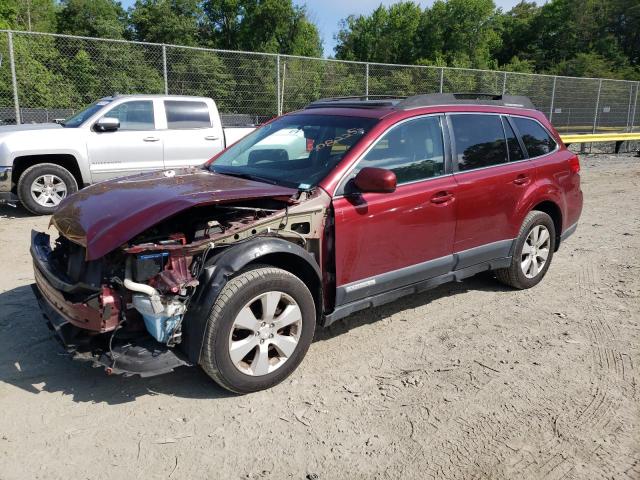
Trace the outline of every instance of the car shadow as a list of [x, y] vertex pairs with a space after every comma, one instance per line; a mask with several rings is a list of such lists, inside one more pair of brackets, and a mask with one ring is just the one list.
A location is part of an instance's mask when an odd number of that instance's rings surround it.
[[35, 216], [20, 205], [14, 206], [4, 204], [0, 206], [0, 218], [5, 218], [9, 219], [14, 218], [22, 218], [33, 217]]
[[135, 401], [139, 397], [151, 395], [164, 395], [200, 399], [213, 399], [234, 396], [220, 387], [198, 368], [182, 367], [169, 374], [153, 377], [141, 378], [137, 376], [127, 377], [117, 375], [107, 376], [103, 368], [92, 368], [91, 363], [73, 360], [62, 348], [46, 325], [30, 287], [26, 285], [0, 293], [0, 381], [34, 394], [43, 392], [67, 394], [76, 402], [119, 404]]
[[355, 312], [349, 316], [334, 323], [327, 328], [317, 327], [313, 341], [323, 341], [328, 340], [359, 327], [376, 322], [406, 310], [412, 310], [426, 305], [437, 299], [455, 296], [470, 291], [503, 292], [508, 292], [513, 290], [498, 282], [492, 272], [483, 272], [458, 282], [446, 283], [435, 288], [411, 295], [406, 296], [384, 305]]
[[[107, 376], [103, 368], [92, 368], [90, 363], [72, 360], [71, 356], [64, 351], [46, 325], [30, 287], [26, 285], [0, 293], [0, 381], [34, 394], [47, 393], [60, 393], [69, 396], [77, 403], [106, 403], [112, 405], [131, 402], [148, 395], [167, 395], [185, 398], [204, 399], [228, 398], [235, 395], [221, 388], [199, 368], [182, 367], [169, 374], [144, 378], [139, 377]], [[509, 291], [486, 274], [481, 274], [458, 283], [446, 284], [431, 290], [397, 300], [386, 305], [361, 311], [333, 324], [329, 328], [317, 328], [314, 341], [326, 341], [355, 328], [378, 321], [402, 311], [423, 306], [436, 299], [457, 295], [471, 290], [494, 291]]]

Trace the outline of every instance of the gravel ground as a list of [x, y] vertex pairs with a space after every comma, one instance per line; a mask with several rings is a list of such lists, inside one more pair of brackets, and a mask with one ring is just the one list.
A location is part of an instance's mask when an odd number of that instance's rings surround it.
[[319, 332], [302, 366], [286, 382], [271, 390], [241, 397], [225, 393], [195, 367], [148, 379], [113, 377], [64, 357], [43, 322], [30, 289], [32, 274], [28, 252], [29, 230], [46, 228], [48, 219], [27, 216], [21, 209], [0, 208], [0, 479], [50, 478], [304, 478], [573, 479], [640, 479], [640, 406], [638, 386], [640, 359], [640, 157], [602, 156], [583, 157], [584, 211], [577, 233], [561, 247], [543, 283], [529, 291], [510, 291], [486, 274], [360, 313]]

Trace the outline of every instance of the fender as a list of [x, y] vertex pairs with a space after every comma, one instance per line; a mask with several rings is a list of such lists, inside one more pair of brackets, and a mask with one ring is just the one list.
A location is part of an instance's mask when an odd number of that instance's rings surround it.
[[[526, 194], [518, 205], [515, 212], [515, 217], [512, 222], [513, 228], [513, 237], [517, 236], [521, 225], [526, 215], [537, 205], [543, 202], [550, 202], [556, 205], [560, 211], [563, 223], [564, 222], [566, 209], [566, 202], [559, 187], [551, 182], [544, 180], [538, 180], [531, 190]], [[560, 235], [561, 231], [556, 233]]]
[[276, 253], [291, 255], [303, 260], [311, 266], [321, 285], [321, 271], [313, 255], [294, 243], [277, 237], [258, 237], [228, 247], [208, 260], [203, 272], [199, 278], [200, 284], [191, 300], [183, 322], [183, 341], [180, 345], [182, 350], [186, 353], [190, 361], [195, 364], [199, 363], [202, 348], [209, 314], [218, 296], [231, 276], [239, 271], [249, 264], [267, 255]]

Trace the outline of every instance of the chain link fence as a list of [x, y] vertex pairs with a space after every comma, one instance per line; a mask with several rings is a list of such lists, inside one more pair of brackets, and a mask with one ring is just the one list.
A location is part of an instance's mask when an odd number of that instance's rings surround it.
[[215, 99], [227, 123], [259, 123], [281, 113], [298, 109], [319, 98], [341, 96], [407, 95], [442, 92], [477, 92], [528, 96], [539, 110], [543, 111], [561, 133], [630, 132], [640, 130], [640, 109], [638, 105], [640, 82], [581, 78], [455, 68], [352, 62], [284, 55], [229, 51], [202, 48], [2, 30], [0, 34], [0, 124], [49, 122], [67, 117], [98, 98], [118, 93], [170, 94], [207, 96]]

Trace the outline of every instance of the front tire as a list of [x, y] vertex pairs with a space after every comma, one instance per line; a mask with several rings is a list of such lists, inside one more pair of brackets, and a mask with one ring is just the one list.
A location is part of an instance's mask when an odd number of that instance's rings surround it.
[[72, 174], [66, 169], [58, 165], [50, 163], [43, 163], [31, 166], [23, 172], [18, 181], [17, 188], [18, 197], [23, 206], [32, 213], [38, 215], [49, 215], [55, 213], [62, 200], [71, 194], [77, 192], [78, 188], [78, 184]]
[[271, 267], [260, 267], [242, 272], [229, 281], [218, 296], [209, 316], [200, 363], [205, 372], [221, 386], [231, 391], [244, 394], [273, 387], [289, 376], [301, 362], [312, 341], [316, 324], [316, 314], [314, 300], [308, 288], [298, 277], [284, 270]]
[[525, 217], [518, 236], [514, 250], [510, 267], [496, 270], [496, 277], [503, 283], [517, 289], [526, 289], [537, 285], [545, 275], [551, 263], [554, 253], [556, 240], [555, 225], [550, 216], [544, 212], [533, 210]]

